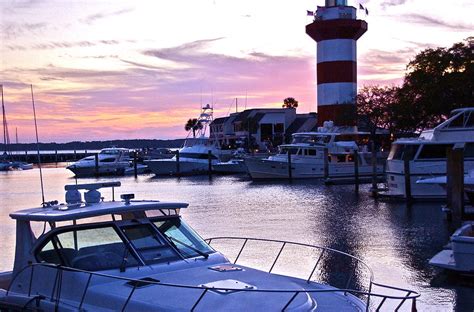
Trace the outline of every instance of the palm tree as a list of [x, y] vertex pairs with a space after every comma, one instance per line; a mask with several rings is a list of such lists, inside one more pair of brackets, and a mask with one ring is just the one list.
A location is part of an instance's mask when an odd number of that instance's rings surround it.
[[282, 107], [285, 108], [292, 108], [296, 109], [298, 106], [298, 101], [296, 101], [293, 97], [289, 97], [285, 99], [284, 100]]
[[195, 118], [188, 120], [185, 126], [185, 130], [188, 131], [192, 130], [193, 132], [193, 136], [195, 139], [196, 131], [198, 130], [203, 128], [203, 127], [202, 123]]

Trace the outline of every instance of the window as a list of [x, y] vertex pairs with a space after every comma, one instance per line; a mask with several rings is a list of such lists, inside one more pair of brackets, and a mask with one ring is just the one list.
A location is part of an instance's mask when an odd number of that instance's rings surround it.
[[445, 144], [424, 144], [418, 158], [421, 159], [446, 159], [447, 152], [447, 148], [449, 148], [453, 145]]
[[[464, 157], [469, 158], [474, 158], [474, 143], [467, 143], [465, 146], [464, 153]], [[473, 115], [474, 115], [474, 114], [470, 114]]]
[[278, 123], [274, 125], [274, 132], [277, 133], [284, 133], [284, 124], [282, 123]]
[[[206, 161], [209, 157], [209, 155], [208, 154], [196, 153], [180, 153], [180, 157], [184, 158], [199, 159], [206, 159]], [[215, 155], [211, 154], [211, 159], [217, 159], [217, 157]]]
[[129, 250], [125, 246], [123, 242], [112, 226], [106, 227], [70, 230], [53, 235], [46, 243], [36, 255], [38, 261], [58, 264], [89, 271], [97, 271], [118, 268], [125, 266], [130, 266], [137, 265], [136, 259], [130, 256]]
[[298, 149], [296, 148], [282, 148], [280, 153], [283, 154], [288, 154], [288, 149], [290, 152], [290, 154], [295, 155], [297, 154]]
[[173, 261], [179, 259], [178, 255], [176, 253], [169, 245], [155, 230], [150, 224], [138, 224], [140, 225], [135, 225], [123, 227], [122, 230], [142, 259], [148, 264]]
[[409, 160], [413, 160], [418, 150], [419, 146], [418, 144], [392, 144], [392, 145], [388, 158], [388, 160], [402, 160], [406, 159]]
[[308, 155], [311, 156], [316, 156], [317, 152], [315, 151], [317, 150], [311, 149], [308, 150]]
[[109, 163], [115, 162], [115, 158], [104, 158], [106, 159], [101, 159], [100, 162]]
[[449, 123], [448, 128], [458, 128], [463, 127], [464, 123], [464, 114], [460, 114], [457, 118], [454, 119]]
[[204, 254], [208, 254], [213, 252], [213, 250], [190, 228], [183, 222], [178, 218], [172, 218], [167, 220], [154, 222], [157, 227], [162, 234], [170, 239], [170, 240], [185, 258], [201, 256]]

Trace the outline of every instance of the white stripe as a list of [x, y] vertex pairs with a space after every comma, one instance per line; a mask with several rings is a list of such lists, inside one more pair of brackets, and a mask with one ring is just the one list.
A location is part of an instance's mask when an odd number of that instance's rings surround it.
[[356, 50], [356, 41], [351, 39], [333, 39], [331, 40], [324, 40], [318, 43], [317, 44], [317, 63], [327, 62], [334, 61], [357, 61]]
[[355, 102], [355, 98], [357, 94], [357, 83], [327, 83], [318, 85], [317, 92], [318, 106], [353, 103]]

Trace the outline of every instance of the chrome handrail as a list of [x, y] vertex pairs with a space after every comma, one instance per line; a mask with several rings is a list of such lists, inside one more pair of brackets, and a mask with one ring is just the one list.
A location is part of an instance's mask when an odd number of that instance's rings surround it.
[[[268, 293], [284, 293], [293, 294], [282, 309], [283, 312], [301, 292], [309, 294], [318, 293], [339, 293], [363, 296], [367, 296], [366, 307], [366, 311], [370, 311], [370, 301], [371, 297], [381, 298], [381, 302], [376, 309], [378, 312], [388, 299], [400, 301], [396, 311], [408, 300], [412, 300], [412, 311], [416, 310], [416, 300], [420, 295], [415, 291], [386, 285], [374, 282], [372, 270], [363, 261], [356, 257], [346, 253], [331, 248], [301, 243], [284, 241], [269, 239], [234, 237], [216, 237], [205, 240], [210, 242], [214, 241], [227, 239], [234, 240], [245, 240], [239, 251], [239, 256], [243, 251], [248, 241], [274, 242], [283, 244], [277, 256], [273, 262], [270, 271], [272, 270], [285, 246], [292, 245], [321, 249], [322, 251], [307, 281], [309, 283], [312, 276], [323, 254], [327, 252], [335, 252], [342, 255], [347, 256], [358, 261], [366, 267], [370, 273], [368, 291], [362, 291], [354, 289], [340, 289], [336, 288], [324, 289], [305, 289], [301, 290], [289, 289], [235, 289], [231, 287], [213, 287], [212, 290], [219, 291], [230, 291]], [[61, 303], [60, 296], [62, 284], [62, 275], [65, 271], [83, 274], [87, 274], [88, 276], [84, 291], [82, 294], [77, 308], [82, 310], [91, 281], [94, 276], [132, 282], [133, 287], [121, 309], [124, 312], [135, 291], [138, 282], [165, 287], [170, 287], [199, 290], [201, 293], [198, 299], [194, 303], [190, 310], [194, 311], [205, 296], [210, 288], [202, 286], [167, 283], [156, 281], [145, 281], [138, 279], [118, 276], [97, 272], [93, 272], [54, 264], [42, 263], [33, 263], [26, 266], [13, 277], [6, 295], [10, 294], [12, 286], [17, 278], [31, 268], [30, 272], [28, 289], [27, 293], [28, 297], [41, 295], [50, 300], [57, 306]], [[58, 270], [51, 294], [49, 295], [36, 293], [35, 295], [31, 293], [32, 285], [34, 282], [33, 276], [34, 268], [38, 266], [46, 267]], [[383, 289], [388, 289], [407, 293], [402, 296], [398, 296], [372, 292], [372, 288], [374, 285]]]

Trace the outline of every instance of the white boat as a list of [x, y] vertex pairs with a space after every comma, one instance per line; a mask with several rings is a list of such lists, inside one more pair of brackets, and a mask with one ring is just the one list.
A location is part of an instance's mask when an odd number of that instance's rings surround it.
[[446, 198], [446, 190], [438, 184], [416, 183], [418, 180], [442, 176], [446, 176], [446, 161], [447, 149], [452, 147], [455, 143], [465, 143], [464, 166], [466, 174], [469, 170], [474, 169], [474, 107], [469, 108], [457, 109], [451, 112], [451, 117], [433, 129], [423, 131], [418, 138], [405, 138], [399, 139], [392, 143], [391, 150], [387, 160], [386, 172], [387, 184], [387, 191], [380, 195], [398, 198], [405, 198], [405, 178], [404, 161], [409, 160], [411, 194], [413, 199], [423, 199], [442, 200]]
[[[285, 179], [289, 177], [288, 158], [288, 153], [291, 153], [291, 166], [292, 178], [321, 178], [325, 176], [325, 170], [324, 149], [328, 148], [328, 178], [333, 179], [337, 179], [354, 178], [355, 168], [353, 154], [357, 149], [359, 157], [359, 164], [358, 168], [360, 177], [371, 177], [373, 168], [370, 160], [373, 154], [368, 152], [366, 146], [358, 146], [357, 141], [363, 138], [368, 138], [369, 133], [354, 131], [346, 131], [342, 128], [334, 127], [332, 122], [325, 122], [324, 127], [320, 127], [317, 132], [312, 132], [296, 133], [292, 135], [292, 143], [288, 144], [280, 145], [278, 154], [263, 159], [250, 157], [245, 159], [248, 171], [252, 179]], [[377, 164], [376, 169], [377, 175], [383, 174], [383, 165]]]
[[434, 256], [429, 262], [430, 265], [446, 269], [464, 273], [474, 273], [474, 223], [466, 223], [451, 236], [451, 249], [447, 249], [443, 250]]
[[227, 161], [221, 161], [216, 164], [212, 166], [212, 170], [217, 173], [227, 174], [240, 173], [248, 173], [246, 164], [245, 166], [244, 158], [247, 156], [242, 148], [238, 148], [231, 156], [231, 159]]
[[[148, 166], [143, 164], [138, 164], [137, 162], [137, 174], [143, 174], [148, 172]], [[135, 168], [132, 162], [130, 164], [129, 168], [125, 169], [124, 175], [134, 175], [135, 173]]]
[[[11, 214], [17, 225], [17, 245], [13, 270], [0, 273], [0, 310], [73, 311], [369, 311], [371, 305], [379, 305], [378, 309], [385, 309], [387, 301], [394, 302], [401, 308], [414, 307], [419, 295], [413, 291], [384, 285], [374, 282], [373, 273], [367, 265], [357, 258], [336, 250], [311, 245], [266, 239], [223, 237], [204, 240], [189, 227], [178, 213], [189, 206], [185, 203], [144, 200], [133, 200], [133, 194], [122, 194], [122, 201], [103, 200], [99, 189], [105, 187], [117, 188], [120, 182], [66, 185], [66, 203], [49, 202], [42, 207], [23, 210]], [[308, 267], [296, 269], [309, 273], [303, 279], [279, 272], [287, 255], [301, 260], [309, 260]], [[246, 262], [253, 258], [264, 264], [265, 270], [241, 264], [240, 258]], [[337, 288], [324, 282], [340, 276], [344, 289]], [[216, 246], [234, 251], [232, 263]], [[45, 228], [41, 234], [34, 235], [32, 228], [44, 224]], [[336, 257], [347, 264], [343, 267], [334, 263]], [[263, 244], [263, 248], [255, 249], [253, 243]], [[271, 251], [271, 246], [277, 247], [278, 255]], [[81, 190], [86, 190], [83, 203]]]
[[20, 161], [14, 161], [11, 163], [11, 167], [14, 169], [23, 170], [29, 170], [33, 169], [33, 165], [32, 163], [28, 163]]
[[219, 162], [219, 157], [222, 152], [219, 148], [216, 140], [210, 140], [206, 135], [207, 129], [213, 118], [213, 108], [208, 104], [203, 107], [198, 121], [203, 127], [198, 129], [195, 137], [190, 137], [192, 130], [189, 133], [184, 143], [183, 147], [179, 149], [179, 162], [176, 154], [172, 159], [157, 159], [144, 162], [155, 175], [188, 175], [208, 173], [212, 166]]
[[130, 168], [130, 153], [129, 149], [123, 148], [114, 148], [106, 148], [101, 150], [98, 154], [98, 165], [96, 169], [95, 156], [88, 156], [66, 167], [66, 168], [70, 170], [78, 177], [82, 177], [98, 175], [123, 175], [126, 170]]

